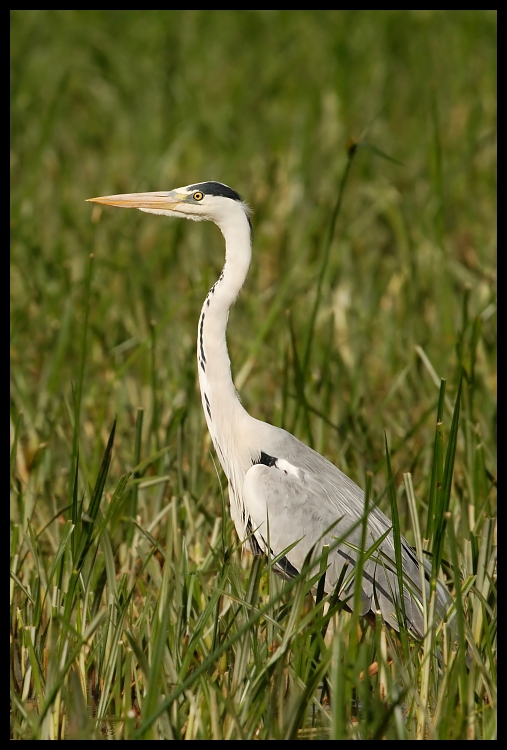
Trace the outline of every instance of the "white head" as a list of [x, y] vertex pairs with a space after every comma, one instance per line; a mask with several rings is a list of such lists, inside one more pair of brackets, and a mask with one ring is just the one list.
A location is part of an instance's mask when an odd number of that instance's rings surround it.
[[212, 221], [222, 228], [233, 218], [238, 216], [238, 212], [250, 222], [248, 206], [243, 202], [239, 194], [224, 184], [214, 181], [209, 181], [190, 185], [167, 192], [151, 192], [113, 195], [94, 198], [88, 201], [119, 207], [136, 208], [145, 212], [173, 217], [181, 217], [197, 221], [207, 220]]

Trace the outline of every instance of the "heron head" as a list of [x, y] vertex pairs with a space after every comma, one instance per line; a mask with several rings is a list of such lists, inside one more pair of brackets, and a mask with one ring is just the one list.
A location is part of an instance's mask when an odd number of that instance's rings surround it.
[[238, 193], [226, 185], [215, 181], [209, 181], [190, 185], [167, 192], [151, 192], [113, 195], [94, 198], [89, 201], [106, 205], [129, 208], [136, 208], [144, 212], [174, 217], [182, 217], [198, 221], [204, 220], [213, 221], [220, 225], [239, 209], [249, 218], [249, 208], [242, 200]]

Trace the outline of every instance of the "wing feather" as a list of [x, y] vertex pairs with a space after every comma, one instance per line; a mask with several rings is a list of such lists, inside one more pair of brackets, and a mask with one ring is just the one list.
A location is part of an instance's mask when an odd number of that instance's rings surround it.
[[[244, 501], [258, 545], [267, 554], [278, 555], [297, 540], [297, 544], [285, 554], [291, 566], [300, 572], [310, 549], [318, 559], [324, 544], [335, 547], [329, 558], [329, 565], [326, 577], [326, 591], [332, 591], [339, 579], [345, 563], [356, 564], [358, 553], [345, 542], [359, 548], [362, 530], [359, 522], [364, 511], [364, 494], [354, 483], [343, 475], [349, 482], [330, 485], [329, 477], [323, 472], [317, 474], [284, 458], [274, 460], [271, 465], [255, 464], [246, 472], [243, 488]], [[379, 610], [387, 623], [398, 631], [399, 625], [396, 616], [395, 598], [399, 599], [398, 579], [394, 569], [395, 556], [393, 539], [391, 532], [380, 546], [379, 551], [365, 561], [361, 584], [362, 589], [359, 615]], [[419, 638], [423, 637], [423, 620], [420, 608], [420, 576], [417, 561], [403, 539], [402, 551], [404, 574], [409, 580], [409, 586], [403, 590], [407, 622], [412, 633]], [[391, 527], [390, 521], [375, 507], [368, 516], [368, 547]], [[353, 597], [355, 582], [353, 578], [342, 593], [343, 597]], [[329, 533], [322, 533], [338, 521]], [[347, 538], [336, 546], [337, 538]], [[447, 601], [445, 589], [441, 596]], [[331, 464], [333, 471], [339, 471]]]

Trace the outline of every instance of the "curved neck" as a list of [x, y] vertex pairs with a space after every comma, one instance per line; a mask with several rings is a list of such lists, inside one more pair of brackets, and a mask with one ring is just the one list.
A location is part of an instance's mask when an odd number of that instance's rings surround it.
[[203, 407], [209, 431], [214, 443], [220, 461], [226, 474], [230, 480], [233, 472], [233, 458], [230, 454], [231, 446], [236, 446], [241, 436], [241, 427], [250, 417], [241, 405], [232, 378], [226, 340], [226, 331], [229, 311], [236, 299], [246, 279], [251, 259], [251, 230], [249, 220], [242, 207], [238, 206], [237, 210], [230, 218], [218, 224], [225, 239], [226, 249], [225, 263], [219, 278], [210, 290], [204, 302], [198, 323], [197, 355], [199, 379]]

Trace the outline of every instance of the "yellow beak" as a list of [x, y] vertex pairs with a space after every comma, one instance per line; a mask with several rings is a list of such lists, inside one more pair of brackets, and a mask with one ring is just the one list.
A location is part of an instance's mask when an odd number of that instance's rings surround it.
[[142, 193], [122, 194], [98, 197], [86, 200], [88, 201], [111, 206], [130, 208], [164, 210], [175, 210], [188, 196], [171, 191], [172, 192], [150, 192]]

